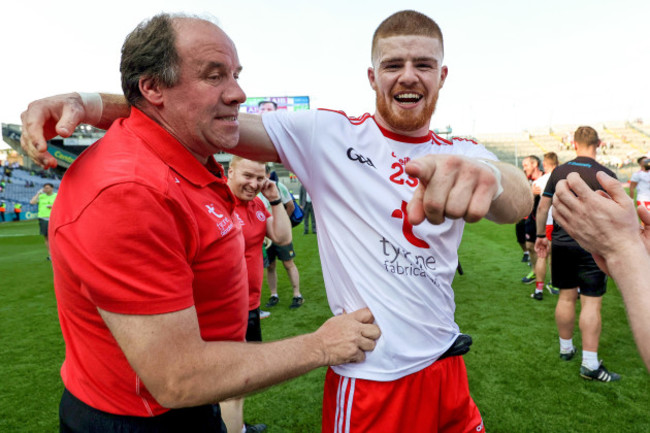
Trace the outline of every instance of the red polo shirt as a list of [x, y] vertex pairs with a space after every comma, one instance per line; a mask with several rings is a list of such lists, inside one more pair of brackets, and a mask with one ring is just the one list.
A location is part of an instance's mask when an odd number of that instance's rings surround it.
[[97, 311], [97, 307], [120, 314], [148, 315], [172, 312], [195, 306], [203, 340], [244, 340], [247, 322], [248, 288], [244, 257], [244, 244], [240, 226], [233, 214], [235, 199], [227, 185], [222, 167], [212, 159], [204, 166], [167, 132], [139, 110], [132, 108], [130, 117], [114, 123], [104, 137], [81, 154], [64, 176], [50, 223], [50, 241], [59, 318], [66, 347], [66, 356], [61, 372], [64, 384], [71, 393], [92, 407], [111, 413], [139, 416], [154, 416], [166, 411], [152, 397], [133, 370]]
[[260, 306], [261, 291], [263, 280], [263, 254], [262, 250], [264, 238], [266, 234], [266, 226], [267, 220], [271, 215], [260, 198], [256, 197], [252, 201], [244, 202], [236, 199], [237, 203], [235, 208], [235, 212], [238, 217], [243, 231], [245, 242], [245, 256], [248, 273], [249, 295], [249, 302], [248, 306], [249, 310], [254, 310]]

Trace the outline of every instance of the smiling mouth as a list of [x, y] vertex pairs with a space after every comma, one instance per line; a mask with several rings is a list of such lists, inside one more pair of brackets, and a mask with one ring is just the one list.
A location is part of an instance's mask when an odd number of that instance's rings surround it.
[[423, 97], [421, 94], [413, 93], [402, 93], [395, 95], [394, 98], [397, 102], [404, 104], [415, 104], [420, 101]]
[[221, 116], [216, 118], [219, 120], [230, 121], [232, 122], [237, 121], [238, 117], [239, 116], [233, 115], [235, 116]]

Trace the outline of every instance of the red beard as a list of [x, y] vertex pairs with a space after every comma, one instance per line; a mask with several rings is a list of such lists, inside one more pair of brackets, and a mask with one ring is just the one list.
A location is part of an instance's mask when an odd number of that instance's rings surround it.
[[376, 105], [378, 113], [390, 127], [398, 131], [403, 131], [407, 132], [414, 131], [429, 125], [432, 116], [436, 107], [438, 96], [436, 95], [418, 114], [414, 116], [408, 111], [400, 111], [397, 113], [389, 108], [389, 104], [384, 96], [376, 92]]

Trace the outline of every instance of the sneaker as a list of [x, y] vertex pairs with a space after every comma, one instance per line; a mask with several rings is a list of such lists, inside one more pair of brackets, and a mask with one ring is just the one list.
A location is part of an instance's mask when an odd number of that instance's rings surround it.
[[536, 299], [534, 300], [542, 301], [543, 299], [543, 292], [535, 292], [530, 294], [531, 298]]
[[546, 284], [545, 287], [549, 292], [550, 294], [557, 295], [559, 294], [559, 289], [556, 288], [550, 284]]
[[529, 284], [533, 282], [535, 282], [536, 278], [534, 271], [530, 271], [526, 276], [521, 279], [522, 283]]
[[289, 308], [292, 309], [296, 309], [300, 307], [304, 302], [304, 300], [302, 296], [293, 297], [293, 298], [292, 302]]
[[585, 379], [590, 380], [595, 380], [605, 382], [618, 381], [622, 378], [619, 374], [608, 371], [601, 361], [597, 370], [593, 370], [583, 365], [580, 368], [580, 376]]
[[245, 428], [245, 432], [248, 433], [257, 433], [266, 431], [267, 427], [266, 424], [257, 424], [253, 425], [246, 423], [244, 424]]
[[565, 361], [570, 361], [574, 356], [576, 352], [576, 351], [575, 347], [568, 352], [564, 352], [560, 351], [560, 359], [564, 360]]
[[530, 257], [529, 252], [524, 252], [521, 261], [522, 263], [526, 263], [530, 262]]
[[267, 308], [273, 307], [277, 305], [279, 302], [279, 297], [275, 295], [272, 295], [269, 299], [269, 300], [265, 306]]
[[268, 317], [272, 314], [270, 312], [262, 310], [260, 310], [260, 319], [263, 319]]

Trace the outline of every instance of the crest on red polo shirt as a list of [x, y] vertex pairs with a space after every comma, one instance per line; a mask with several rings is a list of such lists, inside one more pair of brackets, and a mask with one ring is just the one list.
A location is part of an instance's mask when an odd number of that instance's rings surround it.
[[227, 214], [222, 211], [224, 210], [218, 209], [213, 203], [209, 203], [204, 205], [208, 214], [212, 216], [216, 221], [216, 226], [222, 236], [224, 236], [231, 231], [234, 227], [233, 221], [229, 218]]

